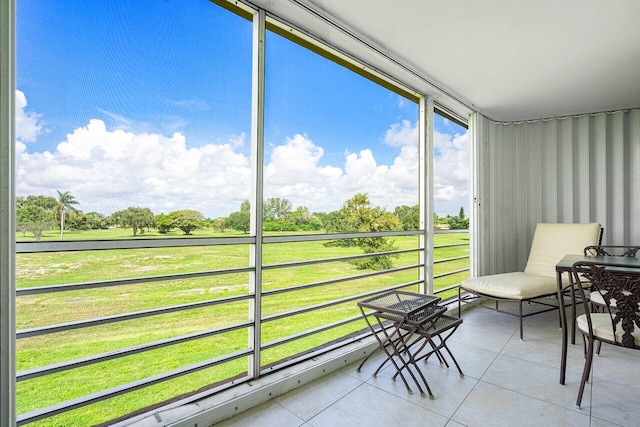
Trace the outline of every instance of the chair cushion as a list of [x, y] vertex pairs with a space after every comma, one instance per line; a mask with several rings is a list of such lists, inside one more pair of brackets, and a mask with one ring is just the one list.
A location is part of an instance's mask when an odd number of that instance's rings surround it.
[[526, 272], [511, 272], [468, 279], [461, 282], [461, 287], [469, 291], [484, 294], [495, 297], [510, 299], [528, 299], [552, 294], [557, 291], [557, 283], [555, 275], [550, 277], [525, 273]]
[[[610, 341], [615, 341], [611, 318], [608, 313], [591, 313], [591, 317], [594, 335], [599, 338]], [[583, 314], [577, 318], [577, 326], [580, 331], [586, 334], [588, 330], [587, 316]], [[632, 334], [634, 338], [634, 342], [636, 346], [640, 346], [640, 329], [636, 327]], [[617, 342], [621, 343], [624, 332], [621, 326], [616, 327], [616, 334]]]
[[[607, 305], [601, 293], [599, 292], [591, 292], [590, 297], [590, 301], [594, 304], [600, 306], [605, 306]], [[615, 307], [616, 303], [615, 299], [611, 299], [610, 302], [611, 307]]]
[[538, 223], [536, 227], [528, 260], [524, 272], [531, 274], [555, 277], [555, 265], [566, 255], [578, 255], [583, 254], [585, 246], [597, 245], [599, 241], [601, 227], [599, 223]]

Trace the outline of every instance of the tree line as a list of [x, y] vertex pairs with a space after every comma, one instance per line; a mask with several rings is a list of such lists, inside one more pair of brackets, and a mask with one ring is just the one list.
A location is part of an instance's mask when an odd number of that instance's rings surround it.
[[[57, 191], [58, 198], [47, 196], [16, 196], [16, 229], [24, 235], [29, 231], [38, 242], [44, 232], [56, 228], [60, 230], [60, 239], [63, 240], [65, 230], [93, 230], [113, 228], [131, 228], [133, 236], [142, 235], [156, 229], [163, 235], [175, 229], [180, 230], [186, 235], [190, 235], [195, 229], [207, 228], [216, 230], [223, 233], [230, 229], [248, 233], [250, 225], [250, 204], [248, 200], [243, 201], [238, 211], [232, 212], [229, 216], [212, 219], [206, 218], [196, 210], [184, 209], [165, 214], [154, 214], [149, 208], [139, 207], [131, 207], [106, 215], [96, 212], [85, 213], [76, 207], [80, 204], [70, 192]], [[358, 193], [344, 203], [341, 209], [331, 212], [312, 212], [302, 205], [294, 209], [290, 201], [282, 198], [268, 198], [263, 203], [263, 230], [283, 232], [308, 232], [324, 230], [329, 233], [344, 232], [396, 230], [411, 230], [419, 228], [419, 206], [396, 206], [393, 212], [372, 205], [366, 193]], [[468, 229], [469, 218], [465, 218], [463, 207], [458, 216], [434, 217], [435, 225], [452, 229]]]

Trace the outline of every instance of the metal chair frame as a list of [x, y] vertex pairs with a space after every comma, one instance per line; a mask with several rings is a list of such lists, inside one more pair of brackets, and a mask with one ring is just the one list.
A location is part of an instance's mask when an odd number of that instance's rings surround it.
[[[640, 257], [640, 246], [616, 245], [596, 245], [584, 247], [584, 256], [597, 256], [620, 257], [629, 257], [633, 258]], [[604, 306], [598, 301], [594, 301], [590, 299], [591, 307], [591, 312], [602, 312]], [[574, 343], [573, 338], [575, 336], [576, 328], [575, 321], [576, 317], [575, 300], [573, 300], [573, 312], [572, 337], [572, 343]], [[600, 354], [601, 343], [599, 343], [595, 354]]]
[[[590, 375], [593, 359], [594, 348], [596, 343], [604, 343], [633, 349], [640, 350], [640, 335], [637, 343], [634, 335], [640, 322], [640, 268], [634, 269], [638, 272], [629, 272], [629, 268], [621, 264], [611, 263], [585, 262], [577, 262], [572, 268], [572, 277], [580, 295], [585, 311], [586, 328], [578, 327], [578, 331], [582, 334], [585, 345], [585, 362], [576, 404], [580, 406], [584, 391], [585, 385]], [[584, 292], [588, 289], [600, 294], [605, 302], [602, 312], [594, 313], [589, 309], [589, 300]], [[598, 330], [594, 331], [594, 320], [597, 316], [601, 321], [605, 316], [610, 319], [612, 329], [606, 331], [612, 333], [613, 339], [605, 338]]]

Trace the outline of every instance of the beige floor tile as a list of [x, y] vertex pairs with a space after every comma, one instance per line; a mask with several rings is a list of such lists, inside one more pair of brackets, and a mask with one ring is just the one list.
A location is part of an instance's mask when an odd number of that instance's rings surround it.
[[640, 355], [640, 351], [603, 344], [600, 355], [594, 355], [593, 366], [593, 375], [598, 378], [621, 385], [640, 389]]
[[[495, 312], [495, 311], [478, 307], [467, 311], [463, 312], [463, 325], [466, 324], [484, 328], [497, 333], [512, 335], [519, 330], [518, 321], [517, 317], [511, 316], [507, 314]], [[507, 307], [507, 310], [513, 311], [512, 307]]]
[[586, 396], [586, 403], [591, 405], [591, 413], [593, 417], [623, 426], [636, 426], [640, 425], [640, 392], [636, 389], [631, 389], [597, 378], [593, 380], [591, 399], [589, 403], [589, 395]]
[[[567, 380], [565, 385], [560, 385], [558, 380], [559, 370], [548, 366], [504, 355], [500, 355], [482, 378], [482, 381], [511, 390], [538, 400], [547, 402], [573, 410], [579, 410], [575, 405], [581, 376], [571, 373], [567, 373]], [[582, 410], [588, 409], [589, 402], [587, 398], [583, 403]], [[587, 385], [586, 394], [591, 386]]]
[[[376, 350], [372, 355], [364, 364], [360, 370], [361, 371], [356, 370], [361, 363], [361, 361], [351, 364], [341, 369], [341, 372], [345, 373], [364, 382], [371, 378], [373, 374], [383, 361], [385, 361], [388, 356], [380, 350]], [[383, 369], [387, 369], [390, 365], [388, 362]]]
[[560, 349], [561, 332], [557, 328], [557, 312], [545, 313], [525, 319], [525, 340], [519, 340], [517, 318], [477, 308], [463, 313], [464, 323], [447, 342], [465, 374], [461, 378], [452, 362], [448, 369], [433, 356], [428, 363], [418, 362], [436, 399], [421, 396], [410, 376], [406, 376], [410, 386], [416, 392], [410, 395], [400, 379], [392, 380], [395, 369], [389, 362], [376, 377], [371, 376], [386, 356], [380, 352], [375, 353], [359, 372], [355, 363], [226, 421], [220, 425], [307, 427], [360, 426], [506, 426], [580, 426], [603, 427], [640, 425], [640, 352], [605, 346], [601, 356], [595, 356], [592, 380], [587, 384], [581, 409], [575, 405], [584, 362], [582, 341], [568, 347], [568, 357], [566, 385], [559, 385]]
[[589, 415], [535, 399], [511, 390], [482, 382], [479, 382], [461, 407], [451, 419], [466, 426], [514, 426], [525, 427], [530, 426], [534, 427], [545, 426], [573, 426], [588, 427], [590, 422]]
[[[556, 341], [533, 339], [520, 340], [518, 337], [513, 337], [502, 350], [502, 354], [545, 365], [555, 368], [559, 370], [561, 361], [561, 339], [559, 336]], [[581, 373], [584, 365], [583, 347], [580, 342], [580, 345], [568, 345], [567, 368], [569, 372]]]
[[297, 427], [303, 425], [304, 421], [285, 409], [274, 401], [270, 401], [246, 411], [216, 425], [218, 427], [230, 427], [234, 426], [251, 427]]
[[612, 423], [607, 421], [598, 419], [594, 417], [592, 417], [590, 427], [624, 427], [619, 424]]
[[292, 413], [303, 420], [307, 421], [334, 403], [334, 402], [363, 384], [363, 382], [353, 377], [339, 371], [339, 372], [329, 375], [325, 378], [321, 378], [301, 387], [276, 398], [275, 401]]
[[443, 426], [448, 422], [447, 418], [369, 384], [365, 384], [338, 401], [333, 405], [322, 412], [307, 422], [314, 427], [359, 426], [385, 427], [394, 426], [420, 427]]
[[[407, 376], [408, 381], [415, 393], [409, 394], [400, 379], [392, 380], [393, 372], [389, 370], [377, 378], [369, 380], [368, 384], [373, 385], [406, 400], [444, 416], [450, 418], [476, 384], [478, 380], [471, 377], [461, 377], [458, 372], [439, 365], [419, 363], [420, 368], [435, 398], [431, 400], [428, 395], [424, 396], [418, 393], [412, 380]], [[426, 392], [426, 387], [422, 389]]]
[[[477, 379], [481, 378], [495, 359], [499, 353], [495, 351], [488, 350], [475, 346], [456, 341], [453, 338], [447, 341], [447, 345], [450, 349], [458, 362], [465, 376]], [[437, 359], [430, 359], [429, 364], [438, 364]], [[449, 363], [451, 370], [457, 371], [455, 365]]]
[[495, 332], [484, 326], [480, 326], [471, 324], [463, 323], [449, 340], [482, 348], [486, 350], [498, 352], [505, 346], [513, 334], [508, 334], [500, 332]]

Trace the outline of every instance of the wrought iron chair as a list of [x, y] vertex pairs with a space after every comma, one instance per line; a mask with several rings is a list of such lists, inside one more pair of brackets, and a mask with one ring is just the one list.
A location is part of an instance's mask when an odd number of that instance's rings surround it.
[[[586, 246], [596, 245], [600, 243], [602, 229], [600, 223], [539, 223], [536, 227], [527, 263], [523, 272], [514, 272], [484, 276], [468, 279], [461, 282], [459, 291], [466, 290], [472, 296], [463, 296], [459, 293], [459, 300], [468, 300], [472, 298], [484, 298], [496, 301], [494, 310], [507, 314], [519, 317], [520, 336], [523, 340], [523, 318], [556, 309], [561, 302], [551, 304], [541, 299], [545, 297], [556, 296], [558, 290], [555, 266], [566, 254], [581, 254]], [[546, 309], [523, 315], [523, 302], [534, 302], [550, 307]], [[499, 309], [499, 301], [514, 301], [518, 303], [518, 314]]]
[[[633, 258], [640, 257], [640, 246], [605, 246], [600, 245], [596, 246], [589, 246], [584, 248], [584, 256], [600, 256], [623, 257], [629, 257]], [[601, 311], [601, 308], [606, 306], [599, 293], [594, 293], [590, 298], [592, 306], [592, 311]]]
[[[609, 245], [585, 246], [584, 253], [585, 256], [596, 256], [621, 257], [640, 258], [640, 246]], [[601, 293], [591, 293], [589, 297], [591, 304], [591, 312], [603, 312], [603, 310], [606, 305], [600, 294]], [[599, 343], [595, 354], [600, 354], [601, 343]], [[573, 331], [575, 335], [575, 321], [573, 324]], [[615, 305], [615, 299], [612, 303], [613, 308]]]
[[588, 246], [584, 248], [584, 256], [611, 256], [634, 257], [640, 257], [640, 246], [608, 245], [597, 245], [593, 246]]
[[[585, 362], [576, 404], [580, 406], [584, 391], [585, 385], [590, 375], [593, 359], [594, 347], [596, 343], [605, 343], [640, 350], [640, 268], [631, 268], [622, 264], [589, 262], [577, 262], [572, 269], [572, 274], [586, 312], [579, 316], [576, 320], [578, 330], [586, 341]], [[589, 310], [588, 301], [585, 292], [586, 288], [591, 288], [591, 295], [599, 294], [605, 304], [602, 312], [593, 313]]]

